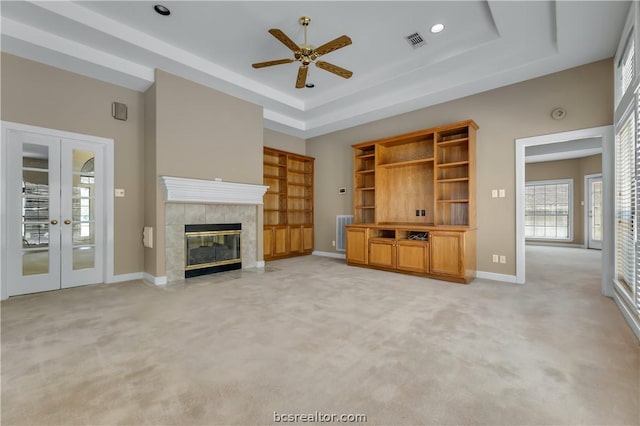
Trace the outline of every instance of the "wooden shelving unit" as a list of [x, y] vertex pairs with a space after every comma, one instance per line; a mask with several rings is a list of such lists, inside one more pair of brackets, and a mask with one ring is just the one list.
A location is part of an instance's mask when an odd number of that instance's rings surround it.
[[[469, 282], [475, 275], [475, 226], [476, 222], [475, 193], [475, 138], [477, 126], [472, 120], [461, 122], [354, 145], [354, 224], [347, 228], [347, 262], [351, 264], [396, 270], [461, 282]], [[428, 240], [407, 240], [406, 235], [429, 234]], [[415, 256], [416, 265], [409, 265]], [[429, 258], [423, 262], [423, 254]]]
[[314, 158], [265, 147], [263, 155], [263, 183], [270, 187], [265, 194], [264, 201], [264, 259], [269, 260], [311, 253], [313, 249], [313, 192]]

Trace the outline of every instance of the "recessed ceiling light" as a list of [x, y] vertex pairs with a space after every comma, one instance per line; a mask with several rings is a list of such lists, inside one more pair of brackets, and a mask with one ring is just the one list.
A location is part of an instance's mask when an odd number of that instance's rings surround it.
[[154, 10], [159, 14], [164, 16], [168, 16], [171, 13], [169, 9], [162, 5], [158, 4], [154, 6]]
[[444, 25], [442, 24], [436, 24], [431, 27], [430, 31], [435, 34], [436, 33], [438, 33], [444, 30]]

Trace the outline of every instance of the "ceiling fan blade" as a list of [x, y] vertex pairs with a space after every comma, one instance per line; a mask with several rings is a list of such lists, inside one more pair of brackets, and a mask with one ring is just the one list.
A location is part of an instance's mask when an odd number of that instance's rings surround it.
[[290, 58], [288, 59], [282, 59], [263, 62], [251, 64], [253, 68], [259, 68], [266, 67], [283, 64], [290, 63], [294, 61], [295, 60]]
[[267, 31], [271, 34], [281, 42], [287, 47], [294, 52], [297, 52], [301, 50], [299, 46], [294, 42], [283, 32], [279, 29], [270, 29]]
[[341, 48], [351, 44], [352, 42], [350, 38], [345, 35], [339, 37], [322, 45], [315, 49], [315, 52], [319, 55], [323, 55]]
[[327, 62], [321, 61], [316, 61], [316, 66], [320, 68], [335, 74], [346, 79], [350, 78], [353, 74], [353, 72], [343, 68]]
[[308, 68], [307, 66], [303, 65], [299, 67], [299, 69], [296, 81], [296, 88], [304, 88], [305, 86], [307, 76]]

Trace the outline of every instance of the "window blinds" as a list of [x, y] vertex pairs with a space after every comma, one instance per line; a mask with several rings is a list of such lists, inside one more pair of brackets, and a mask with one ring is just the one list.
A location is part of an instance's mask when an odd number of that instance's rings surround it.
[[636, 281], [635, 272], [635, 216], [636, 212], [635, 199], [635, 134], [636, 128], [634, 114], [630, 114], [619, 129], [616, 135], [616, 218], [617, 222], [616, 231], [616, 279], [625, 286], [629, 296], [635, 293], [635, 285]]

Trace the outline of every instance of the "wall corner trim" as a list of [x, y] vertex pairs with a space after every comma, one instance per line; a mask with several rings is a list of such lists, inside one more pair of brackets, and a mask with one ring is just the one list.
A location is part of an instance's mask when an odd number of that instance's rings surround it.
[[344, 254], [328, 252], [320, 251], [314, 251], [313, 250], [312, 255], [324, 257], [334, 258], [341, 259], [346, 259], [346, 255]]
[[165, 276], [156, 277], [148, 273], [144, 272], [143, 275], [143, 279], [153, 284], [158, 285], [166, 285], [167, 283], [167, 277]]
[[476, 278], [505, 282], [515, 284], [525, 284], [523, 283], [518, 283], [515, 275], [511, 275], [496, 273], [481, 271], [476, 271]]

